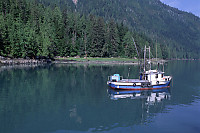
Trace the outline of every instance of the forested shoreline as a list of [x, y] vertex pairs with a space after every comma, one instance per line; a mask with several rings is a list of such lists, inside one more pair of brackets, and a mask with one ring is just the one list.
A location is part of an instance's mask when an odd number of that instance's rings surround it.
[[[50, 6], [46, 7], [38, 2], [28, 2], [25, 0], [4, 0], [0, 2], [1, 11], [0, 18], [1, 21], [0, 26], [0, 41], [1, 45], [0, 50], [2, 56], [7, 56], [15, 58], [26, 58], [24, 57], [34, 58], [37, 56], [55, 57], [56, 56], [74, 56], [103, 57], [126, 57], [131, 58], [136, 57], [138, 58], [132, 37], [133, 37], [139, 50], [141, 50], [145, 45], [149, 45], [154, 46], [153, 42], [148, 38], [142, 34], [136, 33], [131, 32], [123, 23], [118, 24], [112, 19], [106, 21], [101, 17], [95, 16], [91, 14], [87, 16], [81, 15], [77, 12], [65, 9], [66, 10], [61, 11], [59, 7], [55, 6]], [[160, 47], [158, 47], [158, 52], [162, 57], [162, 53]]]
[[[71, 57], [77, 56], [82, 57], [109, 57], [142, 58], [143, 54], [142, 50], [145, 45], [151, 46], [152, 59], [156, 57], [156, 45], [157, 47], [157, 53], [159, 58], [169, 59], [170, 58], [178, 58], [169, 55], [170, 49], [166, 45], [162, 45], [152, 40], [152, 39], [141, 33], [131, 31], [123, 22], [117, 23], [114, 18], [106, 20], [102, 17], [96, 16], [92, 14], [87, 15], [81, 14], [74, 9], [66, 6], [66, 8], [62, 7], [62, 11], [56, 4], [44, 5], [36, 1], [16, 0], [2, 0], [0, 3], [0, 45], [0, 55], [13, 58], [27, 58], [34, 59], [40, 57], [44, 57], [53, 58], [57, 56], [64, 57], [70, 56]], [[139, 57], [138, 57], [135, 44], [139, 52]]]

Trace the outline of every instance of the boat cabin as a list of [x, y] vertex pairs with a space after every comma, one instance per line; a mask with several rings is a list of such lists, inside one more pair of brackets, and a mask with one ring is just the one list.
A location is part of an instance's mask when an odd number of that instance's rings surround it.
[[159, 84], [165, 81], [169, 81], [170, 80], [168, 76], [164, 76], [164, 72], [163, 72], [156, 70], [148, 70], [150, 71], [145, 71], [145, 73], [141, 73], [140, 76], [140, 80], [149, 80], [147, 81], [151, 82], [152, 85]]
[[123, 77], [118, 74], [113, 74], [115, 75], [111, 76], [108, 77], [110, 81], [117, 82], [121, 80], [122, 78]]

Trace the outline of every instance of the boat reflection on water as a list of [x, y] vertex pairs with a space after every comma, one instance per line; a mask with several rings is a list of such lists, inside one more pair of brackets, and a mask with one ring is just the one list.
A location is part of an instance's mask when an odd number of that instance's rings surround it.
[[162, 100], [166, 99], [170, 100], [171, 95], [170, 94], [170, 88], [159, 89], [155, 90], [136, 90], [138, 91], [132, 90], [114, 90], [109, 88], [107, 91], [108, 91], [109, 96], [111, 100], [116, 100], [128, 98], [133, 99], [146, 99], [146, 104], [153, 105], [155, 103], [161, 102]]

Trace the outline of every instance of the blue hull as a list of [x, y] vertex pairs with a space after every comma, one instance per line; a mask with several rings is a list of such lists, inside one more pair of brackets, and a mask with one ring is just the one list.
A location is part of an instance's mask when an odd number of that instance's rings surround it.
[[169, 81], [164, 84], [159, 85], [145, 86], [146, 87], [138, 86], [130, 86], [126, 85], [128, 86], [120, 85], [116, 85], [112, 83], [109, 83], [109, 87], [113, 88], [111, 89], [125, 90], [146, 90], [159, 89], [171, 87], [170, 86], [171, 81]]

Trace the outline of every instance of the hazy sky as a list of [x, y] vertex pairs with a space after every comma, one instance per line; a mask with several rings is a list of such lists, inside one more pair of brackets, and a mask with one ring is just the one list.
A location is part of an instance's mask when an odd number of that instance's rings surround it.
[[162, 2], [166, 4], [179, 9], [180, 10], [190, 12], [194, 14], [195, 14], [195, 15], [200, 17], [200, 0], [159, 0]]

